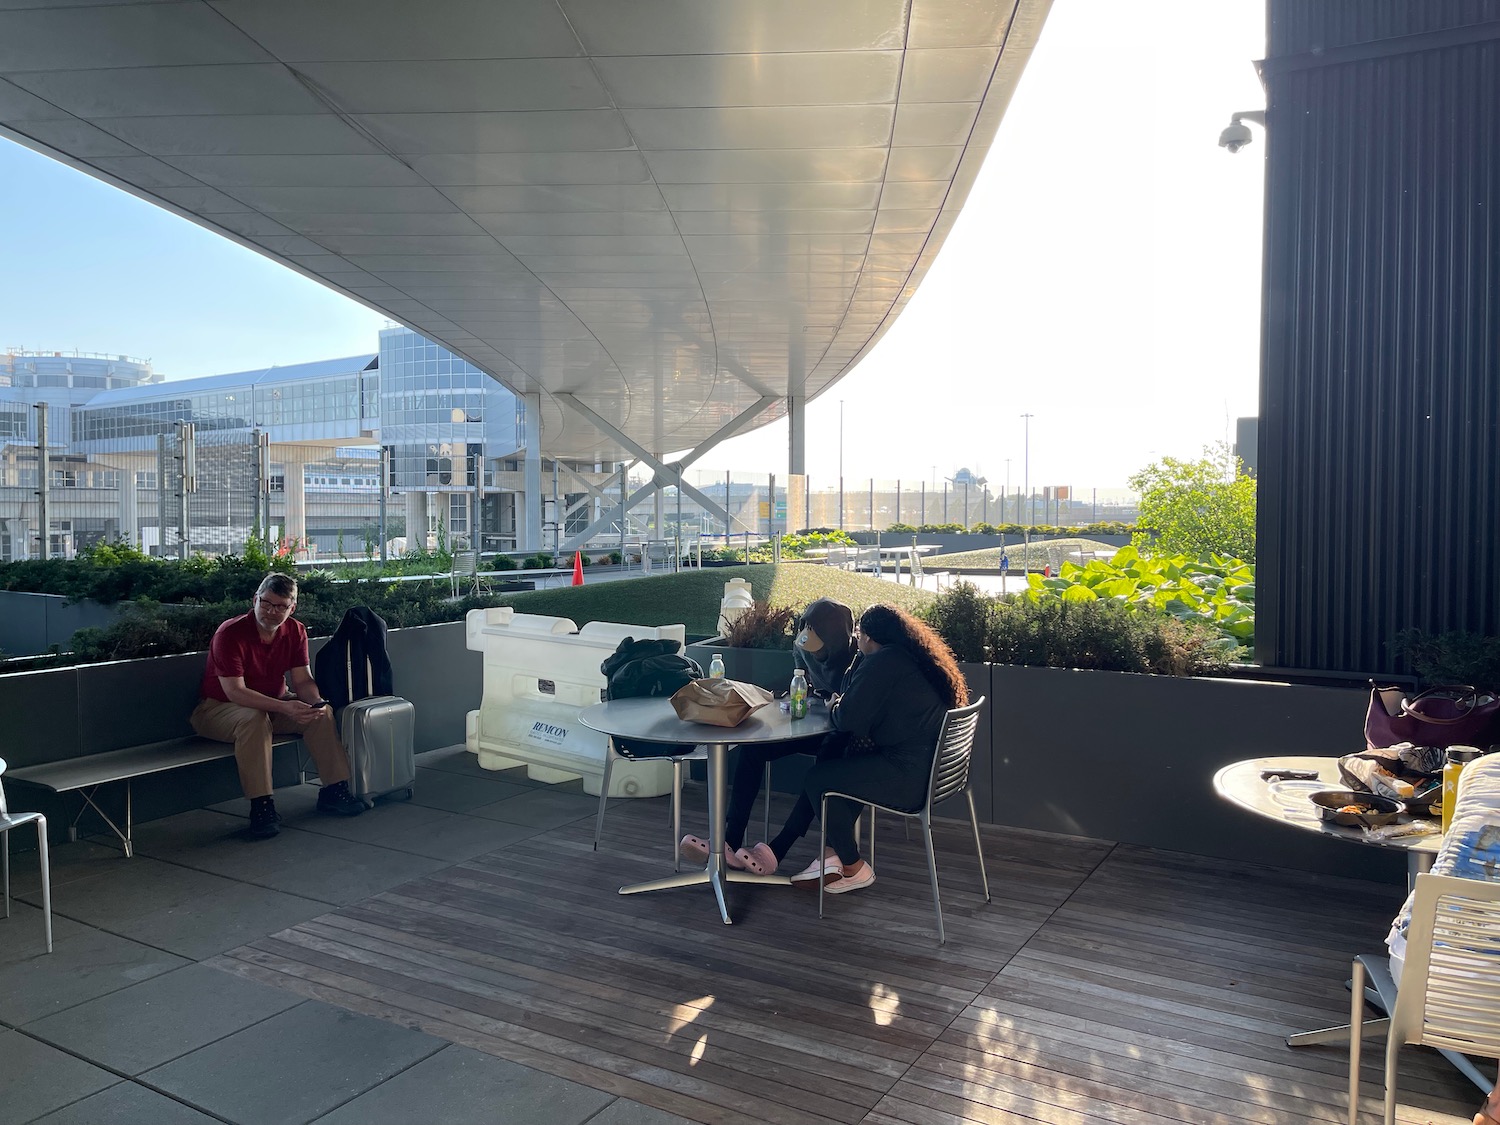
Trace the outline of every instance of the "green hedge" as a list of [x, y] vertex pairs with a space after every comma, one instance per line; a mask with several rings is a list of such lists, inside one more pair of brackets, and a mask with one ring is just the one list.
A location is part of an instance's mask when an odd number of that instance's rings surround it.
[[1033, 599], [1025, 595], [989, 596], [970, 583], [959, 581], [940, 595], [920, 614], [941, 634], [961, 661], [1177, 675], [1197, 675], [1226, 669], [1236, 653], [1222, 643], [1218, 631], [1203, 623], [1181, 620], [1150, 608], [1109, 599], [1081, 602]]

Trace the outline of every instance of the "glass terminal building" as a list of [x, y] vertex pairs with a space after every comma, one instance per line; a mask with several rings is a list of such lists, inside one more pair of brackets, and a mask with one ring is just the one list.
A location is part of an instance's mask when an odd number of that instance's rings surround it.
[[[0, 354], [0, 559], [37, 555], [37, 402], [47, 402], [51, 554], [68, 555], [90, 542], [120, 538], [170, 554], [186, 501], [191, 548], [212, 553], [239, 550], [264, 519], [259, 492], [269, 484], [270, 528], [305, 557], [369, 554], [378, 541], [383, 448], [389, 469], [385, 530], [398, 548], [432, 543], [440, 535], [494, 549], [542, 547], [517, 541], [526, 404], [479, 369], [405, 327], [381, 330], [376, 353], [261, 370], [166, 381], [146, 362], [118, 357], [13, 351]], [[184, 497], [175, 460], [179, 422], [195, 425], [197, 492]], [[590, 518], [582, 494], [559, 496], [580, 528]], [[269, 470], [263, 484], [256, 446], [262, 433], [269, 444]], [[589, 479], [601, 470], [591, 464], [572, 466]]]

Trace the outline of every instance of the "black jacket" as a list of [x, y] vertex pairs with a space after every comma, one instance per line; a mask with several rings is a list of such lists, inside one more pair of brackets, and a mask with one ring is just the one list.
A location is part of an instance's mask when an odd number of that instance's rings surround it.
[[[371, 609], [361, 606], [348, 609], [335, 633], [319, 651], [314, 660], [314, 676], [323, 698], [338, 709], [353, 701], [375, 695], [394, 695], [392, 666], [386, 650], [387, 624]], [[352, 698], [348, 687], [351, 675], [353, 686]]]
[[[606, 676], [606, 698], [610, 700], [643, 697], [669, 697], [686, 684], [702, 676], [702, 670], [696, 662], [681, 653], [681, 644], [674, 640], [637, 640], [627, 637], [621, 642], [616, 651], [601, 664], [601, 672]], [[653, 757], [668, 756], [693, 750], [693, 745], [652, 743], [614, 738], [614, 746], [625, 757]]]

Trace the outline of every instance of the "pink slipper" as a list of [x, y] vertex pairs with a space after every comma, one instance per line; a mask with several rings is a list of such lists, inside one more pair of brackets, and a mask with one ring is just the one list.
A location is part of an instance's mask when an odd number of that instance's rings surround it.
[[741, 848], [736, 853], [740, 866], [756, 875], [765, 876], [775, 874], [778, 864], [775, 854], [767, 843], [761, 842], [748, 849]]
[[[691, 833], [683, 836], [679, 844], [679, 854], [686, 860], [692, 863], [706, 864], [709, 856], [709, 844]], [[725, 863], [732, 869], [745, 870], [746, 866], [739, 856], [725, 844]]]

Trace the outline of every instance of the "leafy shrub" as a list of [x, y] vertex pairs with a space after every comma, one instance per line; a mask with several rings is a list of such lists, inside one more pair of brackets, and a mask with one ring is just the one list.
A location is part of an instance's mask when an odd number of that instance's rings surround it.
[[915, 533], [918, 529], [915, 526], [902, 522], [898, 522], [890, 525], [886, 530], [892, 533], [905, 534]]
[[955, 534], [966, 534], [965, 529], [961, 524], [955, 523], [934, 524], [924, 523], [917, 528], [917, 532], [928, 533]]
[[612, 551], [607, 557], [609, 563], [613, 565], [620, 565], [622, 561], [622, 553], [619, 551]]
[[140, 658], [206, 649], [218, 625], [229, 617], [248, 610], [248, 605], [186, 606], [165, 606], [143, 599], [127, 605], [118, 618], [106, 628], [90, 628], [77, 631], [72, 638], [73, 653], [83, 663]]
[[1148, 606], [1181, 619], [1201, 621], [1218, 631], [1229, 646], [1248, 646], [1254, 642], [1254, 567], [1242, 560], [1209, 555], [1198, 559], [1185, 556], [1144, 557], [1129, 545], [1107, 560], [1093, 560], [1084, 565], [1063, 561], [1057, 576], [1029, 575], [1029, 596], [1035, 599], [1060, 598], [1074, 603], [1110, 598]]
[[958, 581], [939, 595], [921, 615], [945, 640], [959, 661], [977, 663], [991, 659], [988, 653], [990, 617], [996, 606], [996, 601], [970, 582]]
[[1226, 667], [1238, 649], [1204, 622], [1180, 620], [1150, 607], [1112, 599], [1070, 601], [1060, 598], [1037, 599], [1026, 595], [991, 598], [971, 584], [959, 581], [938, 596], [922, 614], [963, 661], [1179, 675], [1203, 674]]
[[541, 552], [527, 557], [521, 564], [523, 569], [552, 569], [554, 565], [554, 557], [548, 553]]
[[1397, 633], [1391, 646], [1396, 653], [1405, 659], [1424, 686], [1443, 684], [1465, 684], [1488, 690], [1500, 689], [1500, 638], [1468, 632], [1449, 632], [1433, 635], [1414, 628]]
[[150, 557], [128, 540], [116, 539], [114, 540], [103, 540], [81, 547], [77, 552], [77, 559], [82, 562], [101, 567], [118, 565], [125, 562], [141, 562], [150, 561]]
[[780, 549], [783, 556], [790, 557], [804, 557], [808, 550], [843, 545], [854, 545], [854, 539], [843, 531], [813, 531], [802, 534], [787, 534], [782, 536]]
[[494, 557], [492, 561], [492, 568], [496, 571], [512, 571], [518, 569], [519, 565], [515, 559], [507, 555], [501, 554]]
[[[394, 629], [461, 619], [470, 607], [499, 604], [495, 598], [472, 598], [451, 602], [446, 578], [429, 582], [382, 583], [365, 580], [333, 582], [323, 574], [308, 574], [300, 581], [296, 616], [313, 636], [332, 635], [348, 608], [361, 605], [369, 606]], [[130, 659], [206, 649], [215, 629], [226, 619], [249, 611], [250, 597], [202, 604], [163, 605], [146, 599], [130, 603], [108, 628], [79, 630], [71, 643], [77, 660], [83, 661]]]
[[795, 617], [794, 610], [789, 607], [774, 607], [763, 601], [757, 601], [734, 621], [729, 624], [724, 638], [728, 646], [739, 648], [789, 650], [792, 646], [793, 635], [792, 628]]

